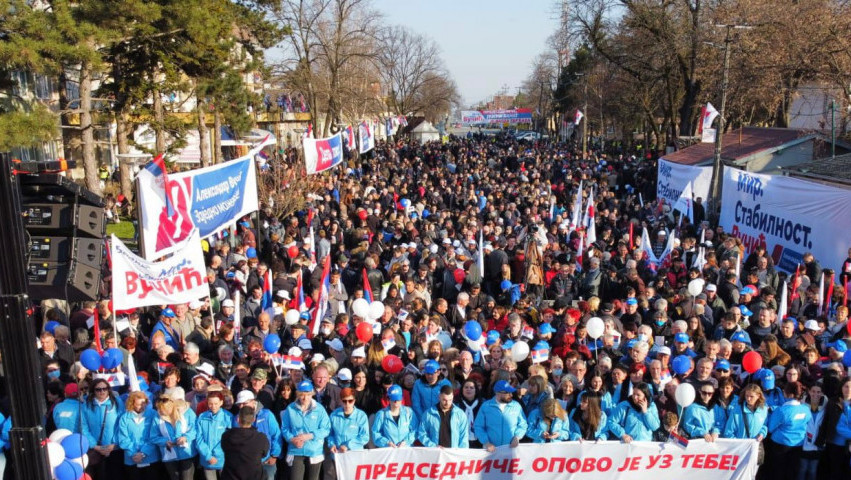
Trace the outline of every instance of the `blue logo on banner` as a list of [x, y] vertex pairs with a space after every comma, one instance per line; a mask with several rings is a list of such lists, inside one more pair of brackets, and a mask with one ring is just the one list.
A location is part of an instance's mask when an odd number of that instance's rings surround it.
[[246, 183], [249, 171], [251, 159], [231, 163], [224, 167], [211, 172], [197, 175], [193, 178], [192, 191], [192, 205], [191, 216], [202, 237], [210, 235], [221, 229], [224, 224], [232, 222], [242, 209]]
[[788, 272], [795, 272], [799, 264], [803, 263], [803, 254], [802, 254], [787, 247], [783, 249], [778, 267], [781, 270]]

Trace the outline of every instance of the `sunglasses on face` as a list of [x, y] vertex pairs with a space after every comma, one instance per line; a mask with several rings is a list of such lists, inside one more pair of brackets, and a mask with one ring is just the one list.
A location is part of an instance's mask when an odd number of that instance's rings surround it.
[[701, 391], [700, 394], [704, 396], [710, 396], [714, 394], [714, 391]]
[[354, 403], [355, 401], [355, 399], [343, 399], [342, 402], [346, 404]]
[[102, 392], [109, 391], [109, 388], [105, 387], [99, 387], [94, 389], [95, 392]]

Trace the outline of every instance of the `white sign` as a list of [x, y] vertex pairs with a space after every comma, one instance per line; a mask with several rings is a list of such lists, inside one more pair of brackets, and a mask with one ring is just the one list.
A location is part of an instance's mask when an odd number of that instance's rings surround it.
[[209, 287], [206, 280], [206, 269], [198, 231], [194, 229], [187, 240], [179, 245], [173, 256], [160, 262], [150, 262], [134, 254], [114, 234], [111, 241], [112, 279], [112, 289], [113, 309], [118, 310], [147, 306], [183, 303], [209, 296]]
[[824, 268], [839, 268], [846, 257], [848, 245], [848, 233], [851, 229], [851, 190], [821, 184], [784, 176], [758, 174], [725, 167], [723, 181], [722, 204], [720, 223], [726, 231], [741, 239], [748, 254], [759, 245], [764, 245], [778, 268], [789, 273], [794, 272], [804, 253], [811, 251]]
[[516, 478], [532, 478], [536, 480], [575, 479], [652, 480], [752, 480], [756, 473], [758, 443], [753, 440], [736, 440], [721, 439], [708, 444], [703, 440], [691, 440], [686, 448], [670, 443], [634, 442], [627, 444], [619, 442], [570, 442], [539, 444], [522, 444], [515, 448], [499, 447], [493, 454], [481, 449], [401, 448], [385, 448], [335, 454], [337, 478], [351, 480], [410, 480], [423, 478], [465, 480], [480, 480]]
[[690, 183], [695, 198], [700, 197], [705, 201], [709, 195], [712, 172], [712, 167], [698, 167], [679, 164], [660, 158], [658, 164], [657, 197], [665, 199], [667, 204], [672, 205], [681, 197], [682, 193]]

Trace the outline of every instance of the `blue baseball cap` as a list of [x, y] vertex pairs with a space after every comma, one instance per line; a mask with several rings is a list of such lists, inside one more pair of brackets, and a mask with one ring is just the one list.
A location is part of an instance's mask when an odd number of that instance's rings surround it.
[[544, 322], [546, 323], [542, 323], [539, 327], [539, 333], [543, 335], [548, 334], [552, 334], [556, 332], [556, 331], [552, 326], [550, 323]]
[[164, 308], [160, 313], [161, 316], [164, 316], [170, 318], [175, 318], [176, 316], [175, 312], [170, 308]]
[[494, 392], [499, 393], [513, 393], [517, 390], [507, 381], [505, 380], [501, 380], [495, 383]]
[[688, 343], [689, 341], [689, 335], [683, 332], [680, 332], [675, 335], [674, 340], [677, 343]]
[[773, 372], [769, 369], [764, 369], [765, 371], [761, 377], [761, 385], [764, 390], [771, 390], [775, 388], [775, 376]]
[[731, 367], [729, 361], [725, 359], [720, 359], [716, 361], [715, 365], [715, 369], [717, 370], [730, 371]]
[[500, 335], [498, 331], [494, 330], [492, 330], [487, 332], [486, 343], [489, 346], [495, 344], [500, 339]]
[[629, 305], [636, 305], [638, 304], [638, 300], [636, 298], [632, 297], [631, 297], [626, 300], [626, 304]]
[[440, 365], [437, 361], [433, 360], [428, 360], [425, 365], [422, 371], [426, 374], [432, 374], [437, 373], [440, 369]]
[[830, 343], [827, 344], [828, 347], [833, 349], [840, 353], [845, 353], [848, 349], [848, 347], [846, 343], [842, 340], [837, 340], [837, 341]]
[[741, 313], [743, 316], [748, 317], [753, 316], [753, 312], [749, 310], [746, 306], [742, 305], [740, 306], [739, 306]]
[[312, 382], [308, 380], [302, 380], [297, 386], [297, 391], [300, 392], [312, 392], [314, 391], [314, 387]]
[[749, 335], [744, 331], [738, 331], [733, 334], [731, 338], [730, 337], [731, 342], [741, 342], [750, 345], [751, 341]]
[[505, 350], [511, 349], [513, 347], [514, 343], [514, 341], [510, 339], [503, 343], [502, 348]]
[[300, 313], [299, 318], [302, 319], [309, 320], [310, 318], [310, 313], [307, 311], [305, 311]]
[[387, 394], [390, 401], [401, 401], [403, 398], [403, 392], [402, 388], [398, 385], [393, 385], [388, 388]]

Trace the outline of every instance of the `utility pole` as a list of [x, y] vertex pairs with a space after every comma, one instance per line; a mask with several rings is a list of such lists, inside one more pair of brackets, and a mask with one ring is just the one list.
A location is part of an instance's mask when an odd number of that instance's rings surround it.
[[831, 99], [830, 107], [831, 109], [831, 158], [835, 160], [835, 144], [836, 140], [835, 129], [835, 115], [836, 109], [835, 100]]
[[587, 151], [587, 132], [588, 110], [588, 97], [587, 95], [588, 79], [586, 74], [584, 85], [584, 104], [583, 108], [582, 129], [582, 158], [584, 159], [586, 155]]
[[729, 76], [730, 50], [730, 44], [734, 41], [733, 34], [733, 30], [742, 29], [750, 29], [754, 27], [744, 25], [714, 25], [718, 28], [726, 28], [726, 33], [724, 41], [724, 55], [722, 75], [721, 94], [720, 108], [718, 118], [718, 123], [715, 136], [715, 146], [712, 177], [712, 185], [710, 190], [713, 212], [720, 213], [720, 206], [722, 190], [722, 162], [721, 158], [722, 144], [722, 137], [725, 126], [725, 116], [726, 100]]
[[8, 381], [12, 414], [12, 426], [9, 435], [16, 479], [48, 480], [52, 478], [45, 445], [46, 438], [42, 422], [43, 416], [46, 411], [40, 364], [34, 340], [37, 336], [31, 314], [30, 300], [27, 294], [28, 289], [26, 263], [28, 251], [24, 237], [20, 191], [17, 176], [13, 172], [13, 165], [8, 154], [0, 153], [0, 221], [4, 226], [4, 239], [6, 246], [0, 253], [0, 344], [3, 350], [3, 362]]

